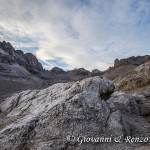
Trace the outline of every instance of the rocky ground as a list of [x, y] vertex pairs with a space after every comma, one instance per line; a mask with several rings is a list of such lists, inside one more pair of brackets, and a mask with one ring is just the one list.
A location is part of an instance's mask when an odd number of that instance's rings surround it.
[[[0, 138], [0, 149], [25, 150], [63, 150], [61, 149], [70, 150], [83, 150], [87, 149], [92, 150], [98, 150], [103, 149], [107, 150], [114, 149], [119, 149], [130, 150], [145, 145], [145, 146], [149, 145], [149, 141], [135, 142], [131, 142], [130, 140], [126, 140], [127, 137], [141, 137], [141, 141], [144, 138], [150, 138], [150, 123], [146, 118], [150, 113], [150, 93], [142, 93], [128, 94], [124, 92], [114, 92], [114, 86], [113, 82], [105, 78], [97, 77], [93, 77], [81, 81], [66, 83], [59, 83], [42, 90], [29, 90], [15, 94], [11, 97], [7, 98], [0, 106], [1, 115]], [[88, 141], [91, 137], [109, 137], [113, 138], [109, 141], [100, 142]], [[122, 142], [115, 142], [114, 139], [121, 136]]]

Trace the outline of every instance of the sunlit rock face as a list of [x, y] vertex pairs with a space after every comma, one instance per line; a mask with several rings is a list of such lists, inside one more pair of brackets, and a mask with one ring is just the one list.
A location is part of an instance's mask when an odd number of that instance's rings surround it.
[[114, 66], [110, 67], [109, 68], [109, 69], [103, 72], [103, 76], [107, 77], [108, 79], [113, 80], [117, 79], [119, 77], [126, 75], [130, 72], [131, 72], [135, 73], [134, 72], [133, 70], [137, 67], [141, 65], [150, 61], [150, 56], [148, 55], [144, 55], [146, 56], [135, 56], [137, 57], [133, 56], [128, 58], [120, 59], [121, 60], [117, 59], [114, 62]]
[[[77, 137], [101, 137], [124, 136], [135, 136], [139, 135], [148, 136], [150, 129], [150, 125], [142, 116], [141, 118], [137, 100], [134, 96], [121, 92], [117, 92], [113, 93], [114, 89], [114, 84], [106, 78], [94, 77], [92, 78], [88, 78], [77, 82], [63, 83], [59, 83], [42, 90], [29, 90], [14, 94], [14, 95], [6, 99], [0, 106], [1, 123], [0, 128], [0, 149], [2, 150], [6, 149], [19, 150], [60, 150], [64, 149], [73, 150], [82, 150], [87, 149], [91, 150], [100, 149], [105, 149], [107, 150], [125, 147], [126, 148], [131, 149], [140, 145], [140, 144], [135, 145], [132, 143], [115, 143], [110, 141], [109, 143], [105, 142], [104, 143], [81, 141], [82, 138]], [[75, 140], [69, 140], [71, 135]]]
[[128, 64], [138, 66], [149, 61], [150, 61], [150, 56], [148, 55], [144, 55], [146, 56], [136, 56], [138, 57], [133, 56], [128, 58], [119, 60], [117, 59], [115, 60], [114, 65], [115, 68], [121, 66], [126, 65], [130, 65]]
[[[131, 71], [115, 79], [114, 81], [116, 89], [116, 90], [121, 91], [119, 90], [130, 91], [135, 90], [135, 92], [138, 88], [142, 88], [144, 87], [148, 89], [150, 89], [150, 88], [148, 88], [150, 84], [150, 61], [148, 62], [143, 64], [135, 68]], [[143, 90], [144, 92], [144, 89]]]

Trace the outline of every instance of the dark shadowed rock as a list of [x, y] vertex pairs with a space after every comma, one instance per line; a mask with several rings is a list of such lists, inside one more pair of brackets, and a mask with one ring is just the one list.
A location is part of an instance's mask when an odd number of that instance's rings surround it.
[[31, 68], [31, 73], [33, 71], [34, 72], [38, 72], [43, 71], [43, 67], [42, 67], [41, 63], [39, 63], [36, 57], [31, 53], [26, 53], [25, 56], [29, 65]]
[[138, 92], [134, 93], [134, 97], [135, 97], [139, 107], [139, 112], [140, 110], [141, 115], [146, 116], [150, 116], [150, 92], [146, 91], [142, 91], [144, 92]]

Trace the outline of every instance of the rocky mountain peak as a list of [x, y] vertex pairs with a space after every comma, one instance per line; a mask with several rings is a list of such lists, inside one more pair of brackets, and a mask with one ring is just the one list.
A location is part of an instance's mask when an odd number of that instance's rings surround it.
[[50, 71], [50, 73], [57, 74], [62, 74], [66, 72], [62, 69], [58, 67], [53, 67]]
[[41, 64], [36, 57], [36, 56], [31, 53], [26, 53], [25, 56], [26, 59], [31, 68], [31, 72], [33, 68], [34, 72], [36, 70], [38, 72], [43, 71], [43, 68]]
[[0, 50], [1, 48], [0, 57], [0, 62], [2, 63], [11, 64], [9, 65], [14, 64], [15, 64], [15, 63], [25, 68], [30, 72], [35, 73], [39, 73], [44, 70], [43, 69], [43, 68], [41, 64], [37, 59], [32, 53], [28, 53], [24, 54], [24, 52], [20, 50], [15, 50], [12, 45], [8, 42], [2, 41], [4, 42], [0, 42]]
[[0, 40], [0, 49], [4, 50], [5, 52], [12, 56], [14, 56], [15, 50], [12, 45], [8, 42], [3, 41], [2, 43]]
[[95, 70], [92, 70], [92, 76], [98, 76], [103, 74], [103, 72], [97, 69], [93, 69]]
[[89, 75], [90, 73], [91, 72], [83, 68], [76, 68], [73, 70], [69, 71], [69, 73], [79, 75]]

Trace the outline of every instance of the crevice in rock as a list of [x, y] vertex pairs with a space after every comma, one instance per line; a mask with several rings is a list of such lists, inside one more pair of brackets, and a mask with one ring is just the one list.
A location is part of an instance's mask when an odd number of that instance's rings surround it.
[[145, 117], [149, 117], [150, 115], [150, 113], [145, 114], [141, 115], [141, 116]]
[[113, 92], [106, 91], [108, 92], [104, 93], [100, 93], [100, 98], [105, 100], [105, 101], [109, 99], [111, 96]]
[[10, 111], [14, 110], [12, 109], [17, 106], [19, 102], [22, 95], [20, 93], [19, 95], [16, 99], [12, 101], [12, 104], [10, 110]]
[[32, 120], [25, 125], [21, 127], [21, 130], [19, 134], [19, 138], [26, 140], [30, 140], [32, 137], [36, 135], [36, 133], [34, 129], [36, 126], [37, 121], [38, 123], [38, 118], [34, 118], [36, 119]]

